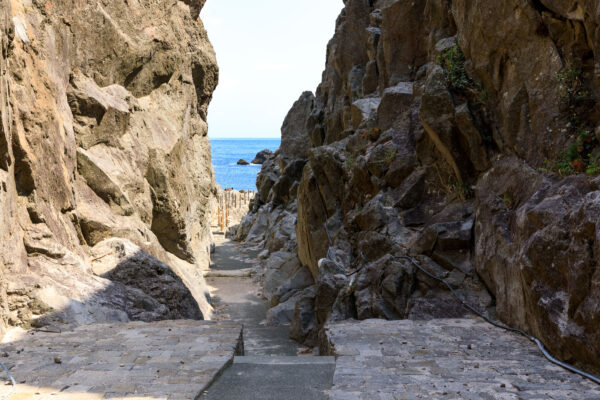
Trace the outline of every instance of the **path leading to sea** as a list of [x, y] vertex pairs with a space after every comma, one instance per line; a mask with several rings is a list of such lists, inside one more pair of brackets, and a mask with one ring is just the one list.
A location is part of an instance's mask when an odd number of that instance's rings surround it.
[[475, 319], [416, 321], [347, 321], [331, 324], [326, 329], [326, 344], [331, 356], [318, 356], [288, 339], [288, 326], [270, 327], [264, 324], [267, 305], [260, 295], [260, 286], [252, 276], [258, 251], [246, 248], [217, 235], [217, 246], [207, 280], [213, 289], [214, 321], [164, 321], [155, 323], [95, 324], [60, 333], [29, 331], [0, 346], [0, 355], [18, 382], [13, 393], [10, 385], [0, 386], [0, 399], [9, 394], [8, 400], [87, 400], [91, 399], [184, 400], [303, 400], [492, 399], [600, 399], [600, 387], [549, 363], [529, 341]]
[[207, 277], [207, 284], [214, 289], [213, 304], [217, 320], [231, 320], [243, 325], [244, 350], [243, 354], [235, 357], [233, 363], [213, 385], [200, 398], [204, 400], [246, 399], [277, 400], [319, 400], [328, 398], [327, 394], [332, 385], [335, 366], [335, 358], [302, 354], [304, 349], [288, 338], [289, 326], [265, 326], [265, 319], [268, 305], [260, 296], [261, 286], [243, 271], [253, 270], [259, 250], [249, 250], [216, 234], [215, 239], [217, 244], [210, 273]]

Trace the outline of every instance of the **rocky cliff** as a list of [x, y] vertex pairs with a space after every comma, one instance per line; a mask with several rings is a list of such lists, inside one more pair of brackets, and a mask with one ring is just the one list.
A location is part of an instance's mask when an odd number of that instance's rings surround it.
[[[272, 305], [289, 310], [293, 337], [314, 344], [324, 323], [347, 318], [420, 319], [463, 316], [466, 312], [441, 285], [416, 270], [414, 266], [393, 256], [409, 254], [432, 273], [445, 278], [467, 301], [493, 317], [536, 336], [558, 357], [596, 371], [600, 370], [600, 184], [599, 113], [597, 102], [600, 87], [599, 18], [597, 1], [532, 0], [528, 1], [460, 0], [347, 0], [328, 48], [326, 68], [316, 94], [304, 93], [293, 107], [282, 128], [282, 148], [264, 164], [258, 179], [259, 193], [250, 216], [239, 227], [238, 238], [262, 244], [272, 253], [267, 260], [267, 281], [279, 287], [269, 291]], [[277, 262], [283, 253], [296, 256], [296, 266], [289, 268], [289, 261]], [[302, 268], [310, 270], [311, 279], [298, 280]]]
[[138, 319], [147, 321], [168, 318], [201, 318], [210, 311], [199, 270], [207, 263], [210, 249], [209, 203], [216, 189], [212, 171], [206, 121], [207, 108], [218, 77], [215, 55], [198, 14], [205, 0], [113, 1], [78, 0], [34, 1], [2, 0], [0, 6], [1, 57], [0, 62], [0, 91], [2, 123], [0, 133], [0, 259], [2, 278], [2, 327]]

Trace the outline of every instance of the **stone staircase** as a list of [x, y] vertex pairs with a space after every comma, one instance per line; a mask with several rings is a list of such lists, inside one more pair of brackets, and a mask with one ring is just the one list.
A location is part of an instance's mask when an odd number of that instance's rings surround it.
[[[298, 344], [289, 339], [289, 326], [265, 326], [264, 322], [268, 306], [259, 295], [260, 285], [251, 278], [240, 276], [212, 276], [207, 274], [207, 282], [214, 292], [212, 302], [216, 310], [215, 318], [234, 321], [243, 325], [243, 355], [235, 356], [233, 362], [199, 399], [206, 400], [283, 400], [316, 400], [327, 399], [327, 392], [332, 386], [335, 363], [335, 357], [319, 357], [310, 355], [299, 355], [300, 351]], [[256, 253], [238, 246], [222, 238], [216, 237], [217, 245], [210, 272], [242, 270], [252, 268]]]

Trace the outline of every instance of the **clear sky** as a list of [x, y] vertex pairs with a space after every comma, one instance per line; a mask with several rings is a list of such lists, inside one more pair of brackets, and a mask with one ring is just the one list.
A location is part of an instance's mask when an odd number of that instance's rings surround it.
[[306, 90], [314, 91], [321, 80], [321, 75], [325, 67], [326, 47], [334, 32], [336, 19], [343, 6], [343, 0], [208, 0], [200, 14], [216, 52], [220, 71], [220, 82], [209, 109], [209, 138], [257, 138], [280, 137], [280, 129], [284, 118], [295, 100]]

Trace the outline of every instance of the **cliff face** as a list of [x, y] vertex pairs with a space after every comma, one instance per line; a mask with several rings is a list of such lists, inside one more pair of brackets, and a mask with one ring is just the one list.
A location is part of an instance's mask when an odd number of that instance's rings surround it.
[[200, 318], [209, 311], [199, 269], [208, 262], [210, 243], [208, 207], [216, 186], [213, 178], [205, 114], [219, 75], [214, 53], [198, 15], [205, 0], [175, 0], [119, 2], [79, 1], [2, 1], [0, 21], [2, 50], [0, 67], [2, 127], [0, 138], [1, 223], [0, 230], [4, 324], [24, 326], [64, 322], [71, 323], [129, 319]]
[[[308, 267], [317, 284], [296, 292], [292, 329], [294, 337], [315, 344], [320, 327], [328, 321], [349, 318], [411, 318], [454, 317], [466, 314], [443, 287], [418, 272], [407, 262], [393, 260], [390, 255], [412, 254], [428, 270], [446, 278], [470, 303], [509, 324], [539, 337], [558, 357], [597, 370], [600, 366], [599, 308], [600, 288], [600, 204], [598, 108], [596, 104], [600, 86], [598, 16], [596, 1], [572, 2], [557, 0], [502, 2], [487, 0], [432, 0], [413, 2], [397, 0], [348, 0], [337, 22], [336, 34], [329, 44], [326, 68], [316, 95], [304, 94], [292, 109], [282, 130], [282, 149], [264, 165], [258, 180], [260, 194], [254, 205], [254, 213], [241, 224], [237, 237], [261, 242], [273, 253], [283, 248], [296, 253], [302, 265]], [[290, 215], [298, 217], [295, 232], [287, 234], [282, 227]], [[311, 144], [291, 151], [283, 143], [303, 143]], [[257, 225], [267, 230], [265, 236], [258, 235]]]

